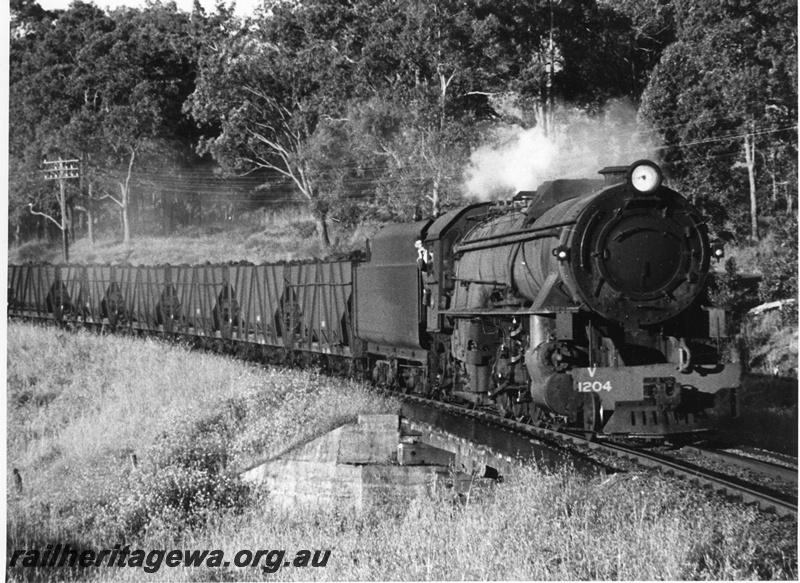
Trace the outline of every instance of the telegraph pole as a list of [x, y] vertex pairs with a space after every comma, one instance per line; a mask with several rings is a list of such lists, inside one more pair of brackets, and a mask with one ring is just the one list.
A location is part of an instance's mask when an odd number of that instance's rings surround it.
[[554, 129], [555, 123], [555, 119], [554, 110], [555, 106], [554, 97], [554, 70], [555, 66], [554, 43], [554, 17], [552, 4], [553, 0], [548, 0], [548, 5], [550, 20], [548, 54], [547, 90], [547, 94], [545, 128], [545, 133], [549, 138], [554, 139], [555, 133]]
[[61, 216], [61, 222], [63, 253], [63, 258], [65, 263], [69, 262], [68, 228], [67, 219], [66, 196], [66, 180], [79, 178], [79, 160], [64, 160], [60, 159], [53, 161], [44, 161], [44, 178], [47, 180], [58, 180], [60, 189], [59, 201]]

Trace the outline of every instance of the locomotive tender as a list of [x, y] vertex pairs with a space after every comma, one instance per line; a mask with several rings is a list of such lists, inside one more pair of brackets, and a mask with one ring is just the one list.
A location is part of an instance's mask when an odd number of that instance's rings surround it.
[[473, 204], [423, 222], [386, 225], [368, 245], [367, 254], [345, 259], [260, 265], [151, 266], [9, 266], [9, 311], [10, 315], [166, 334], [268, 363], [298, 361], [349, 374], [360, 374], [401, 391], [495, 408], [503, 415], [610, 436], [661, 437], [711, 430], [720, 419], [735, 414], [741, 366], [725, 361], [725, 312], [703, 305], [710, 260], [722, 250], [710, 246], [705, 221], [684, 197], [663, 185], [660, 167], [646, 160], [629, 166], [603, 168], [601, 180], [555, 180], [506, 202]]

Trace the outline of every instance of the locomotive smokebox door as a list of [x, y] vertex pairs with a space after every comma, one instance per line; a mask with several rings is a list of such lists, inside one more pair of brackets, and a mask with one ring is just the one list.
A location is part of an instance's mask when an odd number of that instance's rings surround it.
[[[558, 266], [567, 287], [593, 311], [609, 319], [623, 323], [629, 329], [664, 322], [676, 316], [690, 305], [698, 295], [706, 279], [709, 267], [710, 251], [705, 222], [685, 199], [670, 189], [661, 186], [653, 171], [641, 171], [643, 178], [627, 187], [613, 187], [590, 199], [577, 216], [574, 230], [562, 232], [559, 246], [570, 249], [570, 260], [561, 262]], [[640, 164], [641, 168], [652, 169], [651, 164]], [[647, 191], [637, 190], [646, 186], [652, 189]]]

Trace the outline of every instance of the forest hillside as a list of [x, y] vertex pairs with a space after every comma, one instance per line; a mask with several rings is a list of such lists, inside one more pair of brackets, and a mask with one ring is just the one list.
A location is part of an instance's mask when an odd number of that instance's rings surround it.
[[[174, 3], [155, 0], [140, 8], [102, 8], [92, 1], [75, 0], [67, 10], [45, 10], [34, 0], [11, 0], [9, 94], [9, 257], [11, 261], [169, 263], [246, 260], [256, 262], [321, 257], [358, 248], [382, 223], [430, 218], [469, 202], [507, 198], [556, 178], [593, 178], [601, 168], [647, 158], [661, 164], [668, 184], [686, 196], [706, 216], [713, 241], [728, 247], [711, 300], [737, 314], [734, 322], [749, 339], [747, 311], [760, 304], [797, 298], [797, 3], [768, 0], [584, 0], [532, 3], [504, 0], [383, 1], [265, 0], [254, 14], [242, 18], [220, 1], [215, 11], [180, 11]], [[774, 335], [785, 336], [796, 353], [796, 312], [758, 316], [759, 346], [769, 346]], [[766, 370], [796, 369], [796, 354], [792, 364], [768, 351], [754, 359]]]

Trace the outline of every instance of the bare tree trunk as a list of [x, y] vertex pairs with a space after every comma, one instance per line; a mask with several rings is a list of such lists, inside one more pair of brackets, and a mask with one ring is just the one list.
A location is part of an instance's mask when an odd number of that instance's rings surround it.
[[434, 218], [439, 216], [440, 196], [439, 189], [440, 191], [440, 183], [438, 173], [433, 182], [433, 187], [431, 200], [432, 204], [432, 215]]
[[122, 226], [123, 234], [123, 243], [127, 244], [130, 240], [130, 226], [129, 217], [128, 196], [126, 192], [123, 199], [124, 200], [124, 204], [122, 208], [121, 215]]
[[554, 69], [555, 65], [554, 36], [554, 17], [552, 5], [552, 0], [548, 0], [548, 6], [550, 15], [550, 19], [547, 63], [548, 61], [547, 84], [547, 103], [545, 107], [546, 112], [545, 135], [549, 137], [553, 137], [555, 120], [554, 115], [555, 106], [554, 93]]
[[74, 243], [75, 239], [75, 232], [74, 215], [72, 207], [67, 206], [67, 225], [69, 237], [70, 241]]
[[326, 250], [330, 248], [331, 244], [329, 234], [326, 217], [325, 213], [320, 215], [316, 217], [317, 231], [319, 235], [321, 243]]
[[757, 202], [756, 193], [755, 170], [755, 140], [753, 134], [748, 134], [745, 138], [744, 149], [749, 181], [750, 201], [751, 227], [751, 237], [754, 241], [758, 241], [759, 237], [757, 218]]
[[69, 239], [67, 215], [66, 216], [67, 211], [65, 185], [65, 180], [59, 180], [60, 192], [59, 202], [61, 215], [61, 223], [60, 228], [62, 232], [62, 256], [65, 264], [69, 263]]
[[123, 239], [123, 243], [127, 245], [130, 241], [130, 222], [129, 218], [130, 196], [130, 182], [132, 174], [132, 167], [133, 167], [136, 154], [136, 150], [130, 147], [130, 157], [128, 169], [124, 185], [121, 184], [122, 206], [122, 217]]
[[771, 170], [770, 170], [772, 185], [772, 198], [773, 202], [778, 202], [778, 191], [777, 170], [776, 155], [775, 148], [772, 148], [770, 154], [770, 164]]
[[93, 188], [91, 182], [88, 188], [89, 198], [89, 202], [87, 202], [87, 208], [86, 212], [87, 218], [87, 233], [91, 244], [94, 245], [95, 242], [93, 230], [93, 226], [94, 218], [92, 210], [93, 208], [91, 201]]
[[86, 218], [87, 226], [87, 235], [91, 244], [94, 245], [93, 224], [93, 215], [91, 209], [91, 207], [88, 203], [86, 207], [76, 205], [75, 208], [76, 210], [84, 214]]

